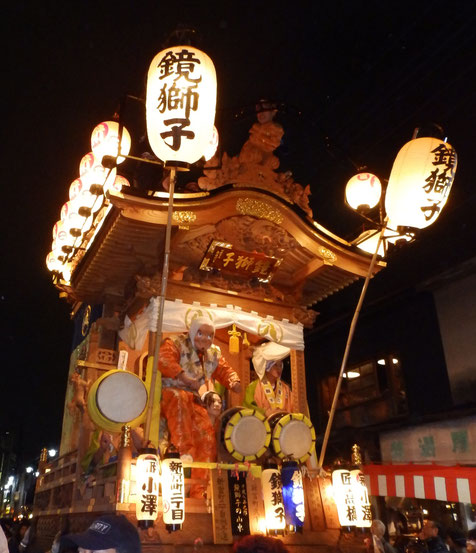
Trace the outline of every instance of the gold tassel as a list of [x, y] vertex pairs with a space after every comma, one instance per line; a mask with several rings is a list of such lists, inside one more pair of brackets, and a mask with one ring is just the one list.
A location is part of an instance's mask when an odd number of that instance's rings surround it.
[[247, 333], [245, 332], [243, 337], [242, 344], [245, 350], [246, 349], [250, 346], [250, 343], [247, 336]]
[[236, 326], [237, 325], [233, 324], [232, 330], [227, 332], [230, 336], [229, 343], [229, 353], [231, 354], [235, 354], [239, 353], [240, 349], [239, 344], [239, 337], [241, 336], [241, 332], [240, 332], [236, 330]]

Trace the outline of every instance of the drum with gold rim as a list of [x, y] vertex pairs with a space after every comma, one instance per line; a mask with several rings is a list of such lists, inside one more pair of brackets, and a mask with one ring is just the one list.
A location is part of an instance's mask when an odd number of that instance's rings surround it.
[[262, 456], [269, 446], [271, 435], [271, 430], [264, 415], [255, 410], [241, 407], [234, 407], [224, 412], [222, 416], [222, 429], [224, 426], [224, 443], [227, 450], [235, 459], [242, 462], [253, 461]]
[[316, 436], [314, 427], [308, 417], [300, 413], [289, 413], [280, 411], [269, 416], [267, 420], [271, 429], [272, 435], [272, 448], [275, 454], [282, 459], [286, 458], [290, 458], [299, 462], [304, 463], [313, 453], [315, 449]]
[[145, 417], [148, 397], [146, 386], [138, 376], [131, 372], [124, 370], [111, 370], [100, 376], [93, 384], [88, 394], [88, 411], [92, 421], [103, 430], [111, 432], [120, 432], [123, 425], [127, 424], [134, 427], [142, 423]]

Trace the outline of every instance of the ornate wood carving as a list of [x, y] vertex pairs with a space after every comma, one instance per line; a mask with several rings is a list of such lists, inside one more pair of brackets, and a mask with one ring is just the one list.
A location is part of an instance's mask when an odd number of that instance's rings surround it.
[[[294, 180], [290, 171], [279, 173], [275, 171], [279, 166], [279, 159], [272, 153], [280, 144], [284, 132], [281, 125], [271, 120], [265, 120], [254, 123], [249, 132], [249, 137], [243, 146], [239, 155], [230, 158], [225, 152], [222, 157], [221, 166], [216, 155], [205, 165], [204, 176], [198, 179], [198, 185], [203, 190], [211, 190], [230, 183], [249, 185], [271, 191], [278, 195], [299, 206], [308, 216], [312, 217], [312, 212], [309, 206], [310, 189], [308, 184], [305, 188]], [[219, 166], [219, 169], [206, 169]]]

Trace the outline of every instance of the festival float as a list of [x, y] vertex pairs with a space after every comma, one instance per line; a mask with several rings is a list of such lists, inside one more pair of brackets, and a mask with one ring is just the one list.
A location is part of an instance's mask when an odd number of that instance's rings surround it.
[[[92, 152], [84, 156], [53, 234], [53, 247], [46, 260], [61, 297], [69, 302], [77, 333], [69, 369], [59, 458], [48, 464], [45, 453], [41, 458], [33, 511], [44, 544], [68, 521], [70, 531], [81, 531], [102, 512], [123, 513], [139, 526], [144, 548], [181, 544], [184, 551], [203, 543], [209, 551], [227, 551], [240, 536], [255, 533], [281, 535], [292, 552], [335, 548], [342, 528], [331, 491], [331, 476], [319, 467], [315, 431], [309, 418], [304, 355], [304, 329], [313, 326], [319, 301], [364, 277], [376, 274], [385, 264], [327, 230], [314, 220], [309, 204], [309, 187], [295, 182], [291, 174], [279, 172], [279, 161], [275, 153], [284, 131], [276, 121], [274, 104], [260, 102], [248, 139], [237, 156], [215, 153], [218, 137], [214, 126], [216, 83], [213, 64], [205, 54], [187, 45], [161, 51], [153, 60], [148, 77], [146, 108], [148, 141], [155, 155], [137, 157], [128, 154], [134, 143], [121, 117], [99, 124], [92, 133]], [[130, 184], [125, 167], [145, 163], [162, 171], [162, 181], [151, 189], [136, 179]], [[343, 471], [339, 487], [350, 485], [351, 478], [363, 487], [360, 471]], [[187, 181], [187, 169], [198, 162], [204, 168], [196, 183]], [[289, 385], [280, 379], [284, 361], [289, 364]]]

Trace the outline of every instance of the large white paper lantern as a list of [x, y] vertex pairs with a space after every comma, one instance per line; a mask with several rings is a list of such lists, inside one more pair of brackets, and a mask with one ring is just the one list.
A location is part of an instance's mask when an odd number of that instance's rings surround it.
[[119, 152], [124, 155], [129, 155], [131, 144], [131, 138], [127, 129], [123, 125], [121, 140], [119, 149], [119, 126], [118, 122], [112, 121], [105, 121], [96, 126], [93, 131], [91, 137], [91, 145], [92, 151], [96, 159], [101, 163], [104, 156], [110, 156], [116, 158], [116, 163], [120, 164], [127, 158], [119, 156]]
[[382, 189], [380, 180], [373, 174], [367, 172], [363, 172], [355, 175], [349, 180], [346, 186], [346, 200], [350, 207], [356, 210], [370, 209], [376, 206], [380, 199]]
[[449, 144], [436, 138], [425, 137], [412, 140], [403, 146], [395, 159], [391, 173], [386, 193], [385, 205], [386, 213], [393, 225], [404, 227], [424, 228], [435, 222], [447, 201], [454, 178], [457, 165], [457, 156], [453, 147]]
[[148, 72], [146, 106], [147, 129], [150, 146], [157, 157], [166, 163], [179, 166], [196, 162], [204, 155], [213, 132], [216, 103], [216, 72], [211, 59], [203, 52], [190, 46], [175, 46], [161, 51], [153, 58]]
[[364, 475], [361, 470], [357, 469], [350, 471], [350, 476], [356, 512], [356, 527], [370, 527], [372, 522], [371, 507], [368, 491], [367, 487], [365, 483]]
[[159, 459], [154, 449], [149, 448], [140, 451], [136, 465], [136, 516], [140, 526], [144, 528], [152, 526], [158, 515], [159, 481]]
[[163, 511], [163, 521], [169, 531], [180, 529], [185, 517], [185, 490], [183, 465], [178, 453], [166, 453], [164, 458], [161, 463], [161, 483]]
[[280, 533], [284, 532], [286, 524], [282, 490], [281, 474], [276, 465], [272, 465], [263, 469], [261, 479], [263, 494], [265, 513], [266, 526], [268, 533]]
[[348, 470], [340, 469], [332, 471], [332, 482], [334, 499], [337, 507], [339, 521], [342, 526], [355, 526], [357, 521], [357, 516], [355, 502], [353, 493], [351, 475]]

